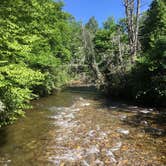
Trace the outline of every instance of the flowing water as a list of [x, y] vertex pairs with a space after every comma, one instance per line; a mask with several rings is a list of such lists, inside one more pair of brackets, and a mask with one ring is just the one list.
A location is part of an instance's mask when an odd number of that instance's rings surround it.
[[165, 113], [151, 108], [151, 109], [139, 107], [131, 104], [126, 104], [122, 102], [117, 102], [110, 99], [108, 100], [104, 99], [102, 95], [92, 88], [81, 87], [83, 88], [70, 88], [62, 92], [59, 92], [54, 95], [33, 102], [34, 107], [32, 110], [28, 110], [25, 117], [20, 119], [14, 124], [0, 129], [0, 165], [5, 166], [55, 166], [117, 166], [162, 166], [166, 165], [166, 144], [165, 121]]

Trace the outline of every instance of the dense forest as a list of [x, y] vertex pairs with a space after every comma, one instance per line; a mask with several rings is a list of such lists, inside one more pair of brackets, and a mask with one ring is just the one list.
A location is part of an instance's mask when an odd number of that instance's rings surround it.
[[31, 107], [29, 103], [32, 100], [50, 94], [56, 89], [65, 85], [73, 79], [83, 79], [94, 84], [108, 95], [134, 100], [143, 104], [158, 106], [164, 106], [166, 99], [166, 0], [153, 0], [148, 10], [142, 13], [140, 11], [141, 5], [139, 1], [124, 0], [125, 17], [116, 22], [111, 15], [103, 24], [102, 28], [99, 27], [95, 17], [91, 17], [86, 25], [76, 21], [72, 15], [63, 11], [63, 3], [51, 0], [6, 0], [0, 2], [0, 126], [6, 125], [13, 122], [20, 116], [24, 115], [24, 110]]

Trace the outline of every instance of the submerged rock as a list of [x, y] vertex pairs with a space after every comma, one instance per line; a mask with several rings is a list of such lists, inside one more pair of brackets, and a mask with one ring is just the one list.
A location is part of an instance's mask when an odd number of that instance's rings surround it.
[[97, 154], [101, 151], [96, 147], [98, 146], [93, 145], [93, 146], [88, 149], [87, 148], [87, 153], [90, 154]]
[[90, 130], [87, 135], [91, 137], [95, 136], [96, 132], [95, 130]]
[[90, 165], [87, 161], [83, 160], [82, 162], [83, 166], [90, 166]]
[[153, 109], [146, 109], [138, 111], [145, 114], [151, 113], [151, 112], [155, 110]]
[[85, 103], [81, 103], [80, 106], [84, 107], [85, 106], [89, 106], [91, 104], [87, 102]]
[[104, 162], [99, 160], [98, 158], [94, 163], [100, 166], [104, 166]]
[[116, 106], [111, 106], [108, 108], [113, 109], [119, 108]]
[[70, 161], [74, 162], [79, 161], [82, 157], [84, 153], [82, 150], [82, 149], [77, 150], [79, 149], [73, 149], [71, 150], [67, 150], [65, 153], [58, 156], [59, 155], [55, 156], [49, 157], [49, 160], [55, 162], [66, 161]]
[[120, 120], [124, 121], [127, 117], [126, 115], [121, 115], [120, 118]]
[[127, 130], [120, 128], [121, 129], [117, 129], [117, 133], [118, 132], [122, 134], [127, 135], [130, 133], [129, 130]]
[[101, 140], [102, 140], [106, 138], [107, 138], [108, 135], [104, 132], [102, 130], [99, 134], [99, 137], [96, 139]]
[[107, 150], [106, 153], [107, 156], [110, 157], [110, 160], [115, 163], [117, 163], [117, 159], [116, 161], [115, 156], [111, 150]]
[[148, 122], [144, 120], [143, 121], [142, 120], [140, 124], [146, 126], [148, 126]]
[[145, 132], [151, 133], [153, 135], [160, 136], [165, 135], [165, 130], [164, 129], [160, 129], [151, 127], [147, 127], [146, 129], [145, 127]]
[[120, 149], [122, 145], [122, 142], [119, 142], [112, 148], [111, 149], [112, 152], [116, 151]]
[[134, 109], [138, 109], [138, 106], [130, 106], [127, 108]]

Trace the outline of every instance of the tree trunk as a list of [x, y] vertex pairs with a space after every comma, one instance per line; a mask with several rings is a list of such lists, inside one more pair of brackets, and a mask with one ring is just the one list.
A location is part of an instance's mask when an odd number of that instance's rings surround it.
[[[128, 34], [129, 42], [130, 49], [131, 61], [132, 62], [134, 63], [136, 55], [137, 55], [138, 43], [138, 38], [139, 24], [140, 8], [141, 0], [136, 0], [136, 2], [133, 0], [124, 0], [125, 11], [127, 23]], [[136, 7], [136, 11], [135, 13], [135, 9]]]
[[96, 80], [99, 85], [104, 84], [104, 78], [102, 74], [99, 69], [98, 64], [96, 62], [95, 53], [93, 43], [92, 39], [93, 40], [92, 34], [87, 30], [86, 30], [84, 26], [82, 26], [82, 32], [84, 44], [84, 48], [88, 61], [90, 68], [93, 72]]

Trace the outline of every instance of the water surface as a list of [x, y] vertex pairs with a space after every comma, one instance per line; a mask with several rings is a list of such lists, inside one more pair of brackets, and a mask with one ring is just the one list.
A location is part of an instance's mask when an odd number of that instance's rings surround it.
[[4, 128], [0, 129], [0, 165], [23, 166], [30, 165], [39, 166], [44, 165], [57, 166], [69, 165], [92, 166], [102, 166], [107, 165], [130, 166], [128, 165], [137, 166], [162, 166], [166, 165], [166, 159], [165, 114], [164, 112], [160, 112], [152, 108], [144, 108], [122, 102], [110, 100], [106, 100], [103, 96], [93, 88], [79, 87], [81, 88], [70, 88], [66, 90], [33, 102], [34, 107], [32, 110], [28, 110], [25, 117], [20, 119], [14, 124]]

